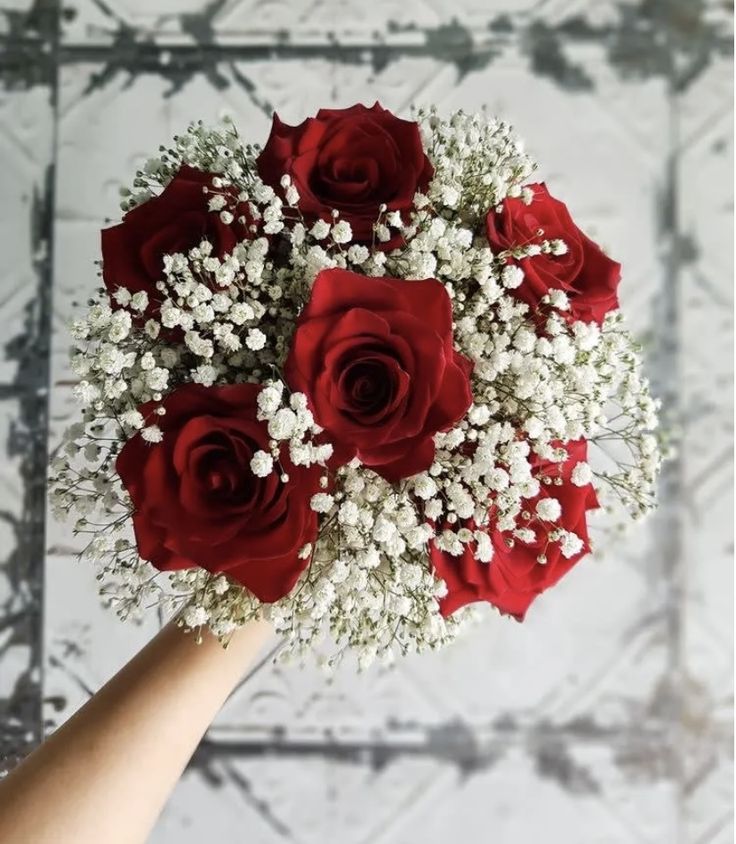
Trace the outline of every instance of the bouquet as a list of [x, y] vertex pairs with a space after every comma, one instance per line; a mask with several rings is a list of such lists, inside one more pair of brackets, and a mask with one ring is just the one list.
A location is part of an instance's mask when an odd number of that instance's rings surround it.
[[122, 221], [102, 231], [101, 287], [83, 317], [73, 322], [75, 394], [83, 410], [52, 462], [52, 505], [58, 516], [75, 516], [75, 531], [90, 538], [82, 556], [97, 561], [102, 592], [122, 618], [154, 605], [178, 610], [185, 628], [209, 628], [224, 642], [242, 624], [266, 616], [283, 639], [285, 655], [313, 651], [329, 666], [351, 651], [362, 665], [448, 644], [473, 617], [479, 601], [521, 621], [533, 601], [590, 553], [589, 518], [595, 511], [622, 508], [638, 518], [654, 507], [654, 486], [662, 458], [656, 403], [642, 374], [640, 354], [618, 311], [619, 265], [577, 227], [564, 203], [532, 176], [536, 166], [508, 125], [484, 114], [456, 113], [445, 120], [430, 108], [405, 121], [378, 105], [322, 110], [296, 127], [275, 118], [263, 149], [242, 139], [230, 118], [214, 129], [197, 122], [145, 164], [122, 195]]

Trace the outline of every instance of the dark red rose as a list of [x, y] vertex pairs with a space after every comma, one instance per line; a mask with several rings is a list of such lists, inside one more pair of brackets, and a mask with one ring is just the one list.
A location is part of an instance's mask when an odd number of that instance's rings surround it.
[[[248, 226], [240, 221], [242, 209], [230, 225], [223, 223], [219, 213], [208, 211], [208, 201], [214, 191], [211, 174], [183, 165], [162, 193], [127, 212], [121, 223], [101, 231], [104, 282], [111, 295], [121, 286], [133, 293], [147, 291], [150, 304], [161, 300], [161, 294], [156, 289], [156, 283], [163, 278], [163, 255], [175, 253], [185, 253], [206, 238], [213, 246], [213, 255], [220, 258], [231, 252], [237, 243], [248, 236]], [[229, 190], [229, 205], [234, 207], [235, 195]], [[148, 313], [155, 312], [155, 308], [150, 308]]]
[[[448, 593], [441, 601], [441, 611], [446, 616], [470, 602], [485, 601], [495, 606], [502, 612], [522, 620], [530, 604], [542, 592], [553, 585], [590, 551], [586, 512], [599, 506], [593, 485], [577, 486], [572, 483], [571, 476], [576, 464], [586, 461], [587, 445], [585, 439], [567, 443], [568, 458], [562, 465], [540, 461], [533, 474], [541, 480], [545, 477], [562, 480], [561, 485], [541, 483], [540, 495], [525, 502], [525, 509], [533, 515], [528, 522], [521, 521], [522, 525], [534, 530], [537, 539], [529, 544], [515, 538], [513, 547], [509, 547], [512, 533], [492, 532], [494, 554], [490, 563], [476, 560], [472, 544], [466, 545], [462, 556], [453, 556], [430, 544], [430, 557], [437, 574], [447, 583]], [[549, 540], [549, 532], [558, 526], [577, 535], [584, 542], [579, 552], [567, 558], [562, 554], [560, 542]], [[553, 525], [534, 516], [537, 503], [543, 498], [555, 498], [561, 504], [561, 516]], [[546, 558], [545, 564], [537, 561], [542, 553]]]
[[322, 270], [315, 281], [309, 301], [300, 316], [284, 372], [291, 389], [306, 393], [315, 417], [335, 447], [335, 461], [346, 461], [357, 455], [361, 461], [392, 483], [429, 468], [434, 456], [433, 434], [450, 428], [463, 417], [473, 400], [469, 378], [473, 364], [453, 348], [451, 302], [442, 284], [434, 279], [408, 281], [389, 278], [369, 278], [341, 269]]
[[518, 262], [524, 273], [524, 282], [511, 293], [535, 310], [541, 299], [552, 290], [560, 289], [569, 295], [571, 306], [569, 313], [572, 319], [601, 324], [606, 314], [618, 307], [617, 290], [620, 279], [621, 265], [606, 256], [601, 249], [575, 225], [565, 204], [550, 195], [544, 183], [529, 185], [535, 196], [529, 206], [520, 198], [506, 198], [499, 213], [494, 208], [487, 214], [487, 236], [492, 249], [499, 252], [541, 240], [538, 231], [542, 230], [544, 240], [562, 239], [567, 246], [567, 253], [560, 256], [544, 254], [522, 259]]
[[[291, 590], [308, 561], [299, 559], [299, 550], [317, 537], [317, 516], [310, 508], [310, 497], [319, 491], [319, 469], [293, 466], [285, 452], [280, 459], [289, 481], [282, 482], [277, 472], [262, 478], [254, 475], [249, 464], [256, 450], [270, 451], [266, 424], [255, 419], [260, 385], [246, 384], [212, 387], [190, 384], [176, 390], [164, 399], [165, 415], [152, 417], [163, 431], [163, 441], [149, 445], [137, 434], [125, 444], [117, 459], [117, 470], [135, 506], [133, 522], [140, 555], [162, 571], [198, 567], [227, 574], [263, 601], [274, 602]], [[152, 415], [154, 404], [141, 407], [144, 418]]]
[[[315, 118], [309, 118], [296, 127], [287, 125], [274, 115], [270, 136], [257, 161], [258, 171], [264, 182], [280, 192], [281, 176], [288, 174], [300, 195], [299, 209], [310, 222], [320, 218], [331, 221], [331, 209], [339, 210], [341, 218], [350, 223], [355, 241], [370, 242], [373, 237], [373, 226], [379, 215], [379, 208], [383, 203], [391, 210], [402, 212], [412, 208], [414, 193], [425, 190], [433, 174], [433, 168], [423, 149], [418, 124], [400, 119], [376, 103], [370, 108], [358, 104], [346, 109], [320, 109]], [[392, 248], [402, 241], [398, 235], [380, 247]]]

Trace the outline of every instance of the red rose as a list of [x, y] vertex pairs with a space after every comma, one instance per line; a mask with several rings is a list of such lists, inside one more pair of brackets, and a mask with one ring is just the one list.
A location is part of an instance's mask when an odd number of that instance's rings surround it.
[[[103, 263], [103, 280], [111, 295], [122, 286], [134, 294], [140, 291], [148, 292], [149, 302], [161, 301], [161, 294], [156, 289], [156, 283], [163, 278], [163, 255], [175, 253], [185, 253], [206, 238], [213, 246], [213, 255], [221, 258], [232, 251], [236, 244], [247, 236], [247, 227], [236, 216], [231, 224], [225, 224], [218, 213], [208, 210], [208, 201], [213, 191], [211, 174], [183, 165], [161, 194], [128, 211], [120, 224], [103, 230], [101, 236]], [[211, 193], [204, 193], [206, 187]]]
[[[222, 572], [241, 583], [261, 600], [273, 603], [291, 590], [308, 561], [298, 558], [299, 550], [317, 537], [317, 516], [310, 508], [310, 497], [319, 491], [319, 469], [293, 466], [285, 452], [280, 459], [289, 481], [281, 482], [278, 472], [257, 478], [249, 465], [256, 450], [269, 451], [269, 438], [265, 423], [256, 420], [258, 385], [242, 384], [208, 388], [188, 383], [164, 399], [165, 414], [153, 417], [164, 433], [161, 444], [149, 445], [137, 434], [126, 443], [117, 459], [117, 470], [135, 506], [133, 522], [140, 555], [161, 570], [200, 567], [212, 572]], [[153, 403], [140, 408], [145, 418], [152, 416]]]
[[341, 269], [327, 269], [318, 274], [309, 300], [299, 319], [284, 372], [291, 388], [306, 393], [317, 422], [323, 427], [336, 450], [336, 460], [348, 460], [357, 455], [361, 461], [392, 483], [429, 468], [435, 453], [433, 434], [450, 428], [462, 418], [473, 400], [469, 377], [473, 364], [453, 349], [451, 302], [442, 284], [434, 279], [408, 281], [389, 278], [369, 278]]
[[573, 221], [565, 204], [550, 195], [544, 183], [529, 185], [534, 195], [531, 205], [526, 205], [521, 198], [506, 198], [499, 213], [493, 208], [487, 215], [487, 236], [492, 249], [498, 253], [540, 239], [538, 231], [542, 230], [544, 240], [562, 239], [568, 248], [566, 254], [559, 256], [544, 254], [521, 259], [519, 263], [524, 272], [524, 281], [512, 294], [534, 309], [538, 307], [541, 299], [553, 289], [563, 290], [570, 298], [571, 308], [568, 312], [573, 319], [601, 324], [607, 312], [618, 308], [617, 289], [620, 279], [621, 265], [606, 256], [601, 249], [580, 230]]
[[[330, 220], [332, 208], [338, 210], [342, 219], [350, 223], [355, 241], [370, 242], [381, 204], [385, 204], [389, 210], [404, 212], [412, 207], [415, 192], [425, 190], [433, 174], [433, 168], [423, 149], [418, 124], [397, 117], [376, 103], [370, 109], [358, 104], [346, 109], [320, 109], [315, 118], [309, 118], [296, 127], [289, 126], [274, 115], [270, 136], [257, 161], [259, 174], [265, 183], [279, 191], [281, 176], [288, 174], [300, 195], [299, 209], [310, 222], [319, 218]], [[380, 246], [391, 249], [401, 241], [401, 235]]]
[[[593, 485], [575, 486], [570, 478], [577, 463], [586, 461], [587, 445], [585, 439], [567, 443], [568, 458], [562, 465], [540, 461], [533, 474], [541, 480], [545, 477], [561, 480], [561, 485], [541, 483], [540, 495], [525, 502], [524, 509], [532, 514], [532, 519], [519, 524], [534, 531], [536, 536], [533, 542], [527, 544], [516, 537], [512, 548], [507, 544], [513, 534], [495, 530], [492, 535], [494, 554], [491, 562], [480, 562], [475, 558], [472, 545], [465, 545], [462, 556], [453, 556], [437, 548], [433, 542], [430, 546], [430, 557], [437, 573], [447, 583], [448, 593], [441, 603], [441, 612], [447, 616], [468, 603], [479, 601], [489, 602], [503, 612], [522, 620], [531, 602], [543, 591], [553, 585], [590, 551], [586, 512], [599, 506]], [[562, 554], [560, 541], [551, 541], [548, 533], [558, 527], [576, 534], [582, 541], [582, 549], [568, 558]], [[561, 506], [561, 515], [554, 524], [543, 521], [534, 514], [537, 503], [546, 498], [555, 498]], [[542, 553], [546, 558], [545, 564], [537, 561]]]

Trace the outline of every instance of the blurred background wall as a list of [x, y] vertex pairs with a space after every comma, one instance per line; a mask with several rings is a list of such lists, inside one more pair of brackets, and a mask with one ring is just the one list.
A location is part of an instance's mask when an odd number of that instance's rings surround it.
[[123, 626], [99, 607], [92, 570], [76, 561], [77, 541], [45, 516], [45, 456], [75, 412], [70, 396], [65, 323], [94, 286], [99, 227], [118, 213], [117, 192], [147, 155], [197, 117], [212, 120], [226, 107], [250, 139], [265, 139], [272, 109], [292, 123], [322, 107], [374, 101], [405, 114], [411, 103], [475, 109], [484, 104], [515, 124], [542, 165], [541, 173], [582, 224], [624, 263], [623, 303], [634, 328], [647, 344], [650, 374], [682, 436], [680, 457], [667, 467], [659, 515], [595, 560], [588, 560], [536, 606], [524, 626], [494, 618], [450, 651], [358, 677], [346, 670], [328, 682], [316, 671], [265, 667], [233, 697], [199, 750], [159, 823], [153, 842], [246, 841], [252, 844], [406, 844], [456, 841], [587, 844], [725, 844], [732, 841], [732, 185], [732, 11], [720, 0], [205, 0], [0, 0], [0, 462], [0, 758], [7, 766], [70, 715], [156, 628]]

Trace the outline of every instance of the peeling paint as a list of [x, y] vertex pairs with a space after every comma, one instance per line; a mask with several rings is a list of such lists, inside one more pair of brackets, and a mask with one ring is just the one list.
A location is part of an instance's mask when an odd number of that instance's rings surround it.
[[9, 458], [19, 458], [23, 497], [20, 519], [5, 514], [4, 520], [12, 526], [15, 542], [7, 558], [0, 562], [0, 569], [9, 579], [11, 592], [8, 605], [0, 607], [0, 625], [12, 624], [12, 634], [0, 649], [0, 663], [6, 648], [22, 645], [28, 655], [23, 670], [16, 678], [14, 690], [9, 700], [0, 701], [0, 767], [25, 754], [43, 735], [41, 716], [42, 608], [46, 493], [45, 488], [47, 456], [49, 348], [51, 317], [51, 271], [48, 245], [51, 240], [53, 207], [52, 172], [49, 168], [43, 192], [34, 194], [31, 225], [38, 283], [36, 297], [25, 307], [25, 317], [21, 333], [6, 342], [4, 349], [6, 360], [17, 362], [16, 376], [2, 391], [4, 396], [14, 398], [19, 404], [18, 416], [10, 427], [5, 449]]
[[[156, 31], [175, 18], [171, 15], [161, 15], [150, 28], [132, 27], [105, 0], [93, 0], [95, 6], [111, 21], [112, 43], [101, 46], [82, 44], [61, 46], [61, 62], [94, 61], [104, 66], [93, 81], [97, 88], [122, 71], [131, 75], [143, 72], [159, 75], [171, 83], [170, 94], [178, 90], [195, 74], [202, 74], [219, 90], [231, 84], [217, 66], [266, 58], [300, 61], [327, 56], [335, 64], [370, 64], [378, 74], [396, 60], [407, 57], [430, 57], [456, 66], [460, 78], [475, 70], [484, 69], [517, 45], [538, 77], [549, 79], [570, 92], [593, 90], [595, 83], [589, 67], [590, 57], [581, 58], [579, 47], [598, 47], [606, 61], [624, 80], [666, 78], [677, 92], [700, 76], [718, 56], [733, 55], [733, 40], [712, 14], [712, 5], [703, 0], [640, 0], [635, 4], [623, 2], [612, 5], [615, 23], [594, 24], [583, 14], [564, 15], [553, 23], [521, 13], [490, 14], [485, 30], [465, 25], [456, 18], [432, 28], [386, 21], [385, 28], [356, 38], [347, 25], [345, 33], [325, 31], [307, 41], [295, 39], [287, 30], [272, 31], [266, 44], [244, 31], [241, 40], [220, 42], [216, 18], [226, 7], [226, 0], [209, 0], [198, 13], [181, 13], [176, 20], [186, 38], [183, 42], [157, 41]], [[47, 20], [54, 0], [36, 0], [44, 12], [26, 16], [28, 21]], [[14, 28], [33, 25], [12, 18]]]

